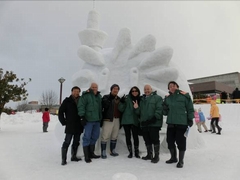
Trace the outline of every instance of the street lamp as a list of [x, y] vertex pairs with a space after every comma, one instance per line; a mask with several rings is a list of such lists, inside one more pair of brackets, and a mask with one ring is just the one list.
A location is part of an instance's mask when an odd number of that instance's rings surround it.
[[60, 99], [59, 103], [61, 106], [62, 98], [62, 85], [65, 80], [62, 76], [60, 79], [57, 80], [60, 82]]

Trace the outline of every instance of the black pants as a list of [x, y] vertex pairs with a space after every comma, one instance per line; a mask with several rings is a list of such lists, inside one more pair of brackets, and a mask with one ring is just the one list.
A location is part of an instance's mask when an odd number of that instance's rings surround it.
[[213, 132], [217, 132], [215, 130], [215, 124], [218, 130], [218, 132], [219, 132], [221, 128], [220, 127], [218, 124], [219, 120], [219, 118], [212, 118], [211, 120], [211, 124], [212, 130]]
[[186, 149], [186, 137], [184, 135], [185, 131], [186, 133], [187, 127], [188, 126], [178, 125], [168, 125], [167, 130], [167, 137], [168, 149], [172, 149], [176, 147], [175, 144], [176, 143], [177, 145], [177, 149], [178, 147], [179, 151], [185, 151]]
[[72, 148], [73, 147], [78, 147], [80, 143], [79, 143], [80, 141], [80, 137], [81, 133], [79, 134], [66, 134], [65, 137], [62, 147], [67, 148], [68, 148], [71, 142], [72, 138], [73, 138]]
[[143, 127], [142, 130], [143, 138], [145, 142], [145, 145], [148, 146], [153, 144], [154, 145], [160, 145], [160, 138], [159, 140], [160, 136], [159, 135], [160, 127]]
[[43, 122], [43, 132], [47, 132], [48, 124], [48, 122]]
[[130, 124], [131, 125], [123, 125], [124, 130], [125, 132], [126, 142], [127, 146], [132, 146], [131, 138], [131, 134], [132, 134], [135, 148], [137, 146], [139, 146], [138, 129], [138, 127]]

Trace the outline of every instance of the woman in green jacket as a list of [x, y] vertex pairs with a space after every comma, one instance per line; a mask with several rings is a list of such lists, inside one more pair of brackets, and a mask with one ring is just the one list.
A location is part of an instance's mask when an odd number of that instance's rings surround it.
[[134, 113], [133, 102], [137, 101], [140, 102], [140, 91], [138, 87], [135, 86], [131, 88], [128, 95], [126, 96], [124, 95], [120, 100], [120, 102], [118, 106], [119, 111], [123, 112], [122, 113], [121, 126], [122, 124], [125, 132], [125, 134], [127, 147], [129, 151], [128, 159], [133, 157], [133, 151], [131, 139], [131, 132], [133, 137], [134, 143], [134, 150], [135, 156], [136, 158], [140, 158], [139, 153], [139, 146], [138, 129], [139, 123], [138, 118], [139, 118], [137, 114]]
[[[186, 138], [184, 135], [187, 130], [188, 126], [192, 126], [193, 124], [194, 112], [193, 104], [191, 98], [188, 93], [182, 91], [177, 88], [179, 88], [178, 84], [174, 81], [170, 81], [168, 84], [169, 93], [170, 94], [165, 97], [163, 105], [163, 114], [167, 116], [167, 137], [168, 149], [170, 150], [171, 156], [171, 158], [165, 163], [169, 164], [178, 162], [177, 165], [178, 169], [183, 167], [183, 162], [184, 156], [186, 149]], [[176, 143], [179, 150], [179, 161], [178, 161], [176, 153], [176, 147], [175, 143]]]

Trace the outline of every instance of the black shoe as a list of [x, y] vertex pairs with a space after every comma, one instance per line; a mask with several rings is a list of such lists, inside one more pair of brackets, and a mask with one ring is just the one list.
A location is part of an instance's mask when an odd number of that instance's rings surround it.
[[169, 149], [171, 156], [171, 158], [165, 162], [168, 164], [170, 164], [178, 162], [177, 156], [176, 147], [175, 148]]
[[153, 157], [152, 154], [147, 154], [147, 156], [141, 158], [144, 160], [152, 160]]
[[139, 150], [137, 146], [137, 149], [135, 146], [135, 150], [134, 154], [136, 158], [140, 158], [139, 154]]
[[62, 160], [61, 165], [66, 165], [67, 164], [66, 160], [67, 158], [67, 154], [68, 148], [62, 147], [61, 150]]
[[84, 154], [85, 158], [84, 158], [86, 163], [88, 163], [92, 162], [89, 156], [89, 146], [84, 146], [83, 149]]
[[185, 151], [179, 151], [179, 162], [178, 162], [176, 167], [178, 168], [182, 168], [184, 164], [184, 160], [183, 162]]
[[208, 130], [203, 131], [206, 132], [208, 132]]
[[183, 163], [182, 162], [178, 162], [176, 167], [178, 168], [182, 168], [183, 167]]
[[133, 145], [129, 145], [127, 146], [129, 153], [128, 158], [132, 158], [133, 157], [132, 146]]
[[221, 135], [221, 133], [219, 132], [215, 134]]
[[77, 158], [76, 154], [77, 155], [78, 146], [72, 146], [71, 149], [71, 161], [73, 161], [77, 162], [83, 159], [80, 158]]
[[147, 155], [144, 157], [141, 158], [144, 160], [152, 160], [153, 157], [152, 152], [152, 145], [148, 145], [146, 146], [147, 148]]
[[221, 134], [222, 128], [219, 128], [219, 134]]
[[115, 151], [117, 140], [111, 140], [110, 143], [110, 155], [115, 157], [116, 156], [120, 155]]
[[154, 156], [152, 160], [151, 159], [151, 163], [158, 163], [159, 161], [159, 156], [160, 146], [158, 145], [154, 145]]
[[94, 152], [95, 150], [95, 143], [94, 145], [90, 145], [89, 148], [90, 152], [89, 157], [95, 159], [101, 158], [100, 157], [100, 156], [95, 154]]
[[132, 158], [133, 156], [132, 152], [130, 152], [128, 156], [128, 158]]
[[83, 160], [79, 157], [78, 159], [76, 156], [72, 156], [71, 159], [71, 161], [76, 161], [77, 162]]

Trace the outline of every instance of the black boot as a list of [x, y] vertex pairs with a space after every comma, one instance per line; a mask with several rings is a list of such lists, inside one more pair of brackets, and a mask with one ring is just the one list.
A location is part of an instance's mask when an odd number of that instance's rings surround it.
[[89, 154], [90, 158], [96, 159], [101, 157], [99, 155], [95, 155], [94, 153], [95, 149], [95, 143], [94, 145], [90, 145], [89, 148], [90, 152], [90, 156]]
[[139, 153], [139, 147], [137, 146], [134, 147], [135, 156], [136, 158], [140, 158]]
[[92, 162], [89, 156], [89, 146], [84, 146], [83, 149], [84, 154], [85, 158], [85, 162], [88, 163]]
[[141, 158], [144, 160], [151, 160], [153, 158], [152, 151], [152, 145], [148, 145], [146, 146], [147, 150], [147, 156]]
[[64, 147], [61, 148], [62, 160], [61, 165], [66, 165], [67, 164], [66, 160], [67, 158], [67, 154], [68, 148]]
[[154, 156], [152, 160], [150, 161], [153, 163], [158, 163], [159, 159], [159, 154], [160, 146], [158, 145], [154, 145]]
[[106, 159], [107, 158], [106, 151], [107, 142], [101, 142], [101, 157], [102, 159]]
[[110, 155], [113, 156], [118, 156], [119, 154], [115, 152], [117, 151], [115, 151], [117, 140], [111, 140], [110, 145]]
[[76, 153], [77, 155], [78, 146], [72, 146], [71, 149], [71, 161], [77, 161], [75, 162], [82, 160], [81, 158], [77, 158]]
[[220, 127], [216, 128], [218, 129], [218, 133], [215, 133], [221, 135], [221, 132], [222, 128]]
[[216, 133], [215, 129], [215, 125], [212, 125], [212, 133]]
[[182, 168], [184, 164], [184, 160], [183, 162], [185, 151], [179, 151], [179, 162], [177, 164], [177, 168]]
[[170, 149], [169, 150], [171, 154], [171, 158], [165, 162], [168, 164], [174, 163], [178, 162], [176, 148], [177, 147]]
[[128, 158], [132, 158], [133, 157], [132, 146], [133, 145], [128, 145], [127, 148], [128, 146], [129, 153]]

